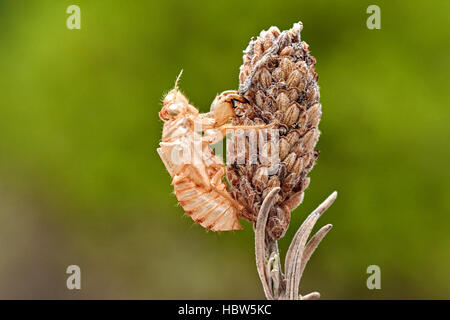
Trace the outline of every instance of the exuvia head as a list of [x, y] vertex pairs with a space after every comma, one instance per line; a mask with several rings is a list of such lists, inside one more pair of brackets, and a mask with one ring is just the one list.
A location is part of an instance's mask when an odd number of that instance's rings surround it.
[[164, 121], [168, 120], [172, 120], [181, 115], [183, 115], [187, 112], [189, 108], [189, 104], [187, 98], [179, 91], [178, 87], [178, 83], [182, 73], [182, 69], [175, 82], [175, 87], [164, 97], [163, 102], [163, 107], [159, 113], [160, 119]]
[[179, 88], [174, 88], [165, 96], [163, 102], [163, 106], [159, 114], [162, 121], [168, 120], [172, 120], [178, 117], [183, 115], [187, 112], [188, 108], [188, 101], [184, 95], [177, 89]]

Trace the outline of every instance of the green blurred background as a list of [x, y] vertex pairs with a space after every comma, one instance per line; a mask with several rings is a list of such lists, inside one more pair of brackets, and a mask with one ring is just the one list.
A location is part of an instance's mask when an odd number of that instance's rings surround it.
[[[308, 214], [334, 190], [340, 192], [337, 201], [319, 221], [317, 228], [331, 222], [334, 226], [311, 260], [302, 279], [300, 292], [320, 291], [324, 299], [450, 298], [450, 232], [449, 64], [450, 37], [448, 23], [450, 1], [250, 1], [0, 1], [0, 298], [144, 298], [241, 299], [264, 298], [255, 267], [252, 225], [242, 220], [244, 231], [218, 234], [206, 231], [186, 216], [173, 195], [168, 174], [156, 153], [162, 126], [157, 115], [163, 94], [170, 90], [179, 71], [184, 68], [181, 88], [199, 109], [206, 112], [217, 92], [236, 88], [243, 51], [251, 37], [274, 24], [283, 30], [300, 20], [304, 23], [303, 39], [308, 42], [317, 61], [323, 115], [319, 145], [321, 154], [303, 203], [293, 214], [291, 227], [279, 246], [284, 253], [294, 232]], [[66, 266], [73, 264], [81, 266], [82, 291], [66, 289]], [[66, 8], [73, 3], [81, 7], [81, 30], [66, 29]], [[366, 268], [373, 263], [381, 268], [381, 290], [366, 289]], [[368, 30], [366, 9], [371, 3], [381, 6], [381, 30]]]

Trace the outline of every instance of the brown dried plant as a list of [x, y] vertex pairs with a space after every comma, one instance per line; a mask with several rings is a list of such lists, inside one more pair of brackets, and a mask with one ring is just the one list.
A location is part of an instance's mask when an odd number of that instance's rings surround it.
[[257, 39], [252, 39], [244, 53], [244, 62], [240, 69], [240, 83], [239, 92], [246, 101], [236, 101], [235, 115], [231, 120], [234, 125], [252, 125], [271, 124], [278, 130], [259, 140], [259, 145], [261, 157], [251, 157], [254, 147], [251, 135], [244, 132], [234, 132], [229, 147], [231, 154], [243, 154], [243, 164], [233, 160], [227, 167], [227, 177], [232, 189], [233, 197], [246, 209], [239, 212], [240, 216], [254, 223], [255, 237], [255, 249], [257, 270], [267, 299], [317, 299], [321, 296], [317, 291], [304, 296], [299, 295], [299, 285], [304, 269], [312, 254], [332, 226], [331, 224], [324, 226], [308, 241], [308, 237], [318, 219], [331, 205], [338, 195], [334, 191], [314, 212], [309, 215], [295, 235], [287, 252], [283, 272], [281, 266], [277, 240], [283, 237], [289, 225], [291, 212], [302, 202], [305, 190], [308, 186], [310, 180], [307, 176], [315, 163], [320, 151], [314, 149], [320, 134], [318, 127], [321, 116], [321, 106], [319, 102], [319, 87], [317, 83], [318, 76], [314, 69], [316, 61], [310, 54], [308, 45], [300, 39], [302, 24], [297, 22], [290, 30], [280, 32], [278, 28], [272, 27], [267, 31], [262, 31]]
[[[304, 192], [310, 180], [307, 175], [314, 165], [320, 151], [314, 149], [320, 134], [318, 127], [321, 116], [321, 106], [319, 102], [319, 87], [317, 83], [318, 76], [314, 69], [316, 60], [310, 54], [308, 45], [300, 39], [301, 23], [295, 23], [292, 29], [281, 32], [275, 26], [266, 31], [262, 31], [257, 39], [252, 39], [244, 53], [244, 62], [240, 69], [240, 85], [239, 92], [248, 102], [237, 101], [235, 111], [237, 116], [232, 118], [233, 125], [245, 125], [274, 124], [274, 128], [278, 129], [279, 141], [269, 134], [267, 140], [262, 149], [269, 157], [269, 163], [263, 163], [260, 158], [251, 162], [247, 155], [244, 163], [230, 163], [227, 168], [227, 178], [233, 188], [232, 195], [245, 209], [240, 216], [255, 223], [262, 203], [269, 192], [276, 187], [281, 187], [280, 191], [269, 214], [267, 232], [274, 241], [283, 237], [288, 227], [291, 213], [302, 201]], [[238, 142], [242, 138], [239, 133], [235, 133], [231, 141], [230, 150], [250, 155], [250, 136], [246, 137], [245, 150], [232, 150], [239, 147]], [[270, 163], [270, 155], [277, 153], [280, 163]], [[269, 172], [268, 167], [276, 169]]]
[[[320, 134], [318, 127], [321, 116], [317, 75], [314, 70], [315, 60], [309, 53], [308, 45], [300, 39], [301, 23], [295, 23], [292, 29], [281, 32], [275, 26], [261, 33], [257, 39], [252, 39], [244, 54], [244, 63], [241, 67], [239, 92], [227, 91], [215, 98], [209, 113], [200, 114], [179, 90], [176, 82], [175, 88], [164, 97], [164, 105], [159, 115], [164, 122], [162, 140], [158, 152], [171, 176], [176, 197], [188, 215], [205, 228], [215, 231], [237, 230], [241, 228], [238, 216], [254, 222], [256, 263], [259, 276], [267, 299], [317, 299], [321, 296], [316, 292], [303, 296], [299, 295], [299, 283], [307, 262], [320, 242], [331, 228], [330, 224], [323, 227], [308, 241], [309, 236], [317, 220], [336, 198], [337, 193], [333, 192], [304, 222], [295, 235], [287, 252], [283, 272], [280, 263], [277, 240], [284, 236], [289, 225], [291, 212], [303, 201], [304, 190], [309, 186], [308, 174], [314, 165], [319, 153], [314, 149]], [[210, 145], [222, 140], [228, 129], [236, 130], [227, 146], [230, 155], [243, 155], [244, 162], [229, 161], [226, 171], [231, 190], [224, 184], [225, 166], [221, 158], [215, 156]], [[260, 139], [258, 145], [260, 157], [253, 157], [252, 129], [264, 129], [271, 128], [265, 138]]]

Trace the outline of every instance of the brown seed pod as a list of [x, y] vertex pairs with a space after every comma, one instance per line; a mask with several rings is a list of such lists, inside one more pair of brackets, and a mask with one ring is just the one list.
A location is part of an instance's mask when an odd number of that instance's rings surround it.
[[[266, 152], [262, 158], [258, 156], [253, 171], [246, 166], [239, 167], [229, 162], [227, 169], [229, 182], [236, 200], [246, 207], [246, 219], [255, 222], [262, 202], [271, 189], [277, 186], [282, 187], [276, 202], [270, 213], [266, 230], [272, 239], [277, 240], [284, 235], [290, 220], [290, 211], [303, 200], [303, 192], [309, 184], [309, 178], [306, 177], [316, 161], [318, 154], [314, 149], [319, 137], [318, 125], [321, 117], [321, 106], [319, 102], [319, 87], [317, 83], [317, 75], [314, 69], [316, 61], [309, 51], [309, 46], [300, 39], [302, 23], [297, 23], [289, 30], [281, 32], [275, 26], [263, 32], [255, 39], [251, 40], [247, 48], [244, 52], [243, 63], [240, 69], [240, 85], [239, 92], [249, 103], [236, 102], [235, 108], [237, 117], [232, 119], [232, 125], [251, 125], [262, 121], [267, 124], [276, 123], [273, 128], [278, 129], [278, 138], [261, 144], [261, 150]], [[278, 153], [278, 157], [271, 156], [275, 149]], [[231, 140], [235, 141], [236, 135]]]

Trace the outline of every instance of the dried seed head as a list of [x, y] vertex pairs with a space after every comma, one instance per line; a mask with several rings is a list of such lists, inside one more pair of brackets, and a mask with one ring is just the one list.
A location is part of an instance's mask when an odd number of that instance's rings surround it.
[[317, 103], [314, 105], [306, 111], [306, 113], [308, 120], [308, 126], [311, 127], [317, 127], [318, 122], [320, 121], [321, 113], [321, 105]]
[[290, 172], [296, 160], [297, 156], [294, 152], [293, 152], [289, 154], [283, 162], [284, 165], [287, 171]]
[[290, 145], [294, 145], [298, 140], [299, 142], [300, 135], [298, 131], [299, 130], [291, 130], [286, 136]]
[[284, 72], [281, 68], [277, 68], [272, 72], [272, 76], [275, 81], [284, 81], [286, 76]]
[[280, 182], [277, 176], [272, 176], [269, 181], [268, 183], [268, 187], [273, 188], [278, 187], [280, 186]]
[[294, 165], [293, 163], [292, 172], [293, 172], [298, 176], [299, 176], [303, 168], [303, 162], [302, 158], [297, 158], [295, 161]]
[[288, 92], [288, 96], [290, 100], [291, 101], [296, 101], [299, 96], [299, 90], [297, 88], [293, 88]]
[[283, 123], [288, 124], [286, 125], [291, 126], [295, 123], [296, 123], [299, 116], [300, 110], [296, 102], [287, 109], [285, 114], [284, 116]]
[[277, 104], [277, 108], [280, 110], [284, 111], [288, 108], [290, 100], [287, 94], [283, 92], [281, 92], [278, 96], [276, 100]]
[[282, 59], [280, 65], [281, 69], [287, 74], [291, 74], [291, 73], [294, 69], [295, 68], [295, 64], [287, 57], [283, 58]]
[[256, 103], [260, 104], [264, 104], [265, 102], [265, 94], [261, 91], [260, 91], [256, 92], [256, 94], [255, 99]]
[[271, 73], [265, 68], [264, 68], [260, 71], [259, 75], [260, 83], [263, 88], [268, 88], [270, 85], [272, 80]]
[[313, 128], [314, 129], [312, 129], [306, 133], [302, 139], [302, 147], [306, 150], [312, 150], [315, 145], [317, 142], [319, 135], [318, 130], [317, 130]]
[[261, 166], [256, 170], [256, 171], [254, 175], [253, 176], [252, 181], [253, 185], [257, 188], [258, 191], [262, 192], [267, 186], [268, 180], [269, 180], [268, 175], [268, 171], [267, 167]]
[[294, 173], [290, 173], [285, 179], [283, 179], [281, 188], [286, 192], [290, 190], [294, 187], [297, 180], [298, 180], [298, 176]]
[[[302, 113], [298, 120], [297, 125], [300, 128], [300, 132], [303, 133], [306, 131], [307, 118], [307, 114], [306, 113]], [[319, 118], [318, 118], [319, 120], [321, 119]], [[318, 122], [317, 123], [318, 125]]]
[[[234, 125], [254, 125], [258, 123], [268, 124], [277, 121], [273, 128], [278, 129], [279, 137], [278, 144], [269, 137], [258, 149], [259, 156], [253, 167], [229, 164], [227, 168], [229, 182], [233, 189], [233, 194], [236, 200], [246, 207], [243, 217], [251, 221], [255, 221], [264, 198], [273, 187], [280, 186], [281, 190], [268, 219], [267, 232], [275, 241], [283, 236], [289, 224], [290, 212], [303, 196], [303, 192], [309, 184], [308, 173], [314, 165], [319, 152], [314, 150], [319, 136], [318, 126], [321, 116], [321, 106], [319, 102], [319, 87], [317, 83], [317, 75], [314, 69], [316, 61], [309, 51], [309, 46], [300, 39], [301, 23], [297, 23], [289, 30], [281, 32], [275, 27], [263, 32], [256, 38], [251, 41], [244, 54], [239, 77], [240, 84], [239, 92], [249, 103], [236, 103], [236, 116], [232, 121]], [[248, 150], [239, 150], [235, 152], [246, 154], [245, 161], [250, 162]], [[278, 165], [274, 164], [273, 152], [278, 152]], [[269, 166], [277, 169], [269, 170]]]
[[292, 56], [294, 52], [294, 48], [290, 46], [288, 46], [284, 48], [280, 53], [281, 56]]
[[286, 83], [289, 88], [293, 88], [297, 87], [302, 79], [302, 74], [297, 70], [295, 70], [291, 73], [290, 73]]
[[288, 154], [290, 149], [290, 145], [287, 138], [285, 137], [283, 137], [279, 142], [279, 148], [280, 160], [284, 160]]

